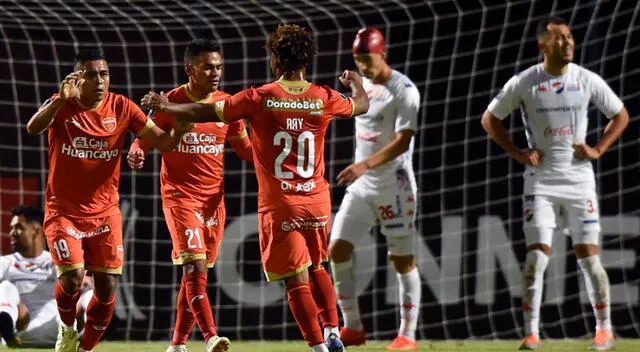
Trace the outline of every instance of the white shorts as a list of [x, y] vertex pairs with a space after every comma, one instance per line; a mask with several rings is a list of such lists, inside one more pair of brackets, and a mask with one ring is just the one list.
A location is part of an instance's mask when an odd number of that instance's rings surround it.
[[29, 312], [30, 316], [30, 321], [26, 329], [17, 334], [22, 340], [22, 346], [29, 347], [53, 347], [56, 341], [58, 332], [58, 326], [60, 322], [57, 306], [55, 299], [52, 299], [38, 310], [34, 312]]
[[601, 230], [599, 219], [599, 210], [597, 197], [595, 192], [586, 191], [584, 199], [568, 199], [560, 197], [541, 195], [524, 195], [523, 202], [523, 229], [527, 246], [538, 243], [551, 246], [553, 232], [557, 229], [567, 229], [571, 236], [573, 245], [580, 244], [599, 244], [599, 234]]
[[414, 225], [416, 216], [416, 192], [410, 187], [401, 187], [397, 186], [375, 193], [353, 187], [348, 188], [338, 211], [334, 219], [331, 234], [331, 240], [341, 239], [349, 242], [354, 245], [358, 244], [360, 238], [368, 233], [373, 226], [379, 223], [381, 233], [387, 237], [389, 255], [407, 256], [413, 254], [413, 235], [415, 231]]

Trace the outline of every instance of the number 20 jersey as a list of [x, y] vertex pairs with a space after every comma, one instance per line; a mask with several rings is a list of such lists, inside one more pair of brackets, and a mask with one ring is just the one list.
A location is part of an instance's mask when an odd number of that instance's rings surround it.
[[354, 114], [353, 100], [327, 87], [315, 85], [306, 81], [291, 81], [279, 80], [259, 87], [247, 89], [214, 104], [217, 115], [228, 123], [244, 118], [248, 119], [251, 127], [251, 141], [253, 145], [253, 156], [259, 187], [258, 202], [260, 211], [265, 211], [284, 206], [292, 206], [330, 202], [328, 183], [324, 177], [324, 142], [327, 128], [333, 116], [350, 117]]

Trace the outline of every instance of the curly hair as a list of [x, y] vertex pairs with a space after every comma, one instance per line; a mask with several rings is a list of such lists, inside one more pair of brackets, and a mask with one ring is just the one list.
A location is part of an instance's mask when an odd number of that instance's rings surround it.
[[290, 72], [305, 68], [310, 64], [313, 57], [316, 53], [315, 43], [312, 34], [303, 27], [295, 24], [287, 24], [283, 25], [279, 25], [277, 29], [269, 34], [264, 48], [270, 53], [274, 54], [279, 68], [286, 72]]

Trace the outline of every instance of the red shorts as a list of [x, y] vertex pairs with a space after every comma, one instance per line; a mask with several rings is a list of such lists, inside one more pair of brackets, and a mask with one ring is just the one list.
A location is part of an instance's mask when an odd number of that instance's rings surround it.
[[211, 205], [204, 207], [187, 206], [177, 205], [163, 208], [167, 225], [171, 236], [173, 246], [172, 255], [172, 260], [175, 265], [181, 265], [199, 259], [207, 259], [207, 267], [213, 267], [218, 255], [220, 243], [222, 243], [225, 223], [226, 212], [222, 194], [219, 199], [210, 203]]
[[295, 275], [305, 270], [311, 265], [316, 266], [329, 259], [327, 246], [331, 217], [331, 203], [326, 203], [314, 204], [279, 208], [259, 213], [259, 235], [262, 263], [268, 281], [278, 280]]
[[57, 270], [58, 277], [64, 272], [83, 267], [90, 272], [95, 271], [121, 275], [124, 257], [121, 215], [119, 211], [112, 215], [96, 218], [80, 218], [63, 215], [58, 212], [51, 212], [46, 218], [44, 224], [44, 230], [49, 250], [52, 254], [52, 258]]

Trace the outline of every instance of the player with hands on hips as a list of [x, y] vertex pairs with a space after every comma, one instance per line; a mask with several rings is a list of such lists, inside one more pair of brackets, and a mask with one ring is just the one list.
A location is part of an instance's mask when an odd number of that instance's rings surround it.
[[[567, 224], [578, 263], [583, 275], [589, 298], [596, 318], [595, 335], [590, 350], [609, 350], [614, 348], [615, 342], [611, 324], [609, 279], [600, 259], [599, 248], [601, 228], [594, 172], [591, 160], [598, 159], [619, 137], [628, 124], [629, 116], [624, 104], [600, 76], [573, 63], [575, 41], [569, 27], [563, 19], [550, 16], [539, 23], [536, 31], [538, 46], [543, 55], [543, 61], [512, 77], [491, 102], [482, 117], [482, 125], [492, 139], [517, 161], [524, 164], [523, 228], [527, 249], [523, 273], [523, 288], [522, 309], [524, 317], [525, 337], [520, 345], [520, 350], [531, 350], [539, 347], [539, 325], [544, 273], [548, 263], [554, 231], [562, 224]], [[501, 122], [517, 107], [521, 109], [529, 149], [521, 152], [510, 139]], [[593, 103], [609, 120], [602, 136], [593, 148], [585, 142], [587, 133], [589, 103]]]
[[413, 137], [418, 129], [418, 112], [420, 104], [420, 95], [414, 83], [403, 74], [391, 68], [386, 61], [386, 44], [382, 33], [374, 28], [364, 28], [357, 33], [353, 45], [353, 57], [360, 73], [364, 76], [363, 85], [368, 95], [370, 107], [367, 113], [355, 117], [355, 136], [356, 140], [355, 161], [337, 175], [338, 184], [349, 186], [334, 220], [329, 251], [338, 300], [345, 324], [342, 330], [342, 339], [346, 345], [360, 345], [366, 342], [365, 330], [361, 320], [352, 255], [354, 248], [363, 236], [367, 236], [371, 228], [378, 225], [387, 242], [389, 259], [393, 264], [399, 289], [400, 324], [396, 338], [387, 346], [388, 350], [417, 350], [416, 333], [421, 297], [421, 284], [413, 253], [414, 230], [417, 196], [417, 189], [412, 163]]

